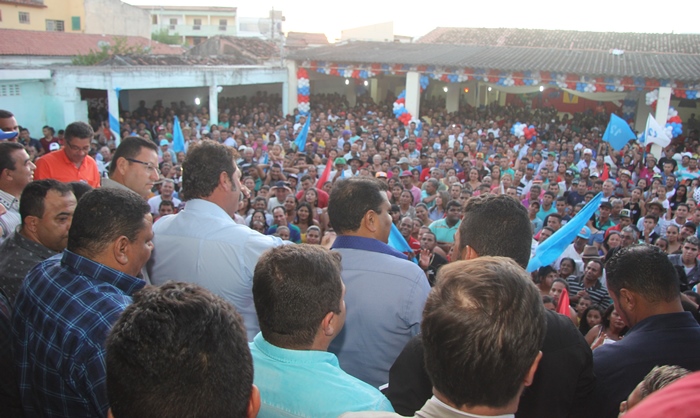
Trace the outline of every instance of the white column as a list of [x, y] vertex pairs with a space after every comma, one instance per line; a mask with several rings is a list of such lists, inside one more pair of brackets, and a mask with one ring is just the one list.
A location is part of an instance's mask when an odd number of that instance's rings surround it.
[[[656, 108], [655, 118], [657, 122], [662, 128], [665, 127], [668, 116], [668, 112], [670, 104], [671, 95], [672, 91], [670, 87], [659, 87], [659, 93]], [[651, 153], [656, 157], [657, 161], [661, 158], [661, 153], [662, 149], [660, 145], [652, 144], [651, 149]]]
[[379, 96], [379, 83], [378, 79], [374, 78], [373, 78], [369, 80], [370, 86], [370, 95], [372, 99], [373, 99], [375, 103], [378, 103], [380, 99]]
[[447, 86], [448, 90], [446, 94], [446, 109], [448, 113], [458, 112], [459, 108], [459, 100], [461, 88], [460, 84], [450, 84]]
[[356, 92], [356, 88], [355, 83], [353, 79], [348, 79], [350, 83], [345, 86], [345, 94], [348, 101], [348, 103], [350, 107], [354, 107], [356, 104], [357, 97]]
[[645, 99], [645, 92], [639, 92], [642, 94], [638, 94], [636, 99], [637, 103], [635, 118], [635, 130], [639, 132], [643, 132], [645, 128], [648, 116], [651, 111], [650, 106], [647, 105]]
[[416, 119], [420, 117], [419, 113], [420, 105], [420, 73], [411, 71], [406, 73], [406, 85], [405, 87], [406, 91], [405, 106], [407, 111]]
[[215, 81], [213, 84], [209, 86], [209, 108], [210, 124], [218, 124], [218, 91], [217, 86]]
[[297, 90], [298, 86], [297, 79], [297, 66], [295, 61], [291, 60], [286, 60], [287, 72], [287, 81], [283, 87], [283, 93], [282, 97], [283, 101], [283, 111], [287, 114], [293, 114], [298, 105], [297, 98]]
[[[119, 122], [119, 104], [117, 94], [114, 88], [107, 89], [108, 101], [108, 112], [110, 116], [110, 120], [114, 120], [111, 116], [113, 116]], [[114, 127], [110, 122], [110, 129], [115, 138], [115, 146], [119, 145], [121, 139], [120, 134], [120, 126], [118, 123]]]

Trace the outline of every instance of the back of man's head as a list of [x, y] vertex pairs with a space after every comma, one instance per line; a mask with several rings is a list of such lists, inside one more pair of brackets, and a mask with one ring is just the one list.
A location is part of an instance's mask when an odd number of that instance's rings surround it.
[[618, 297], [623, 288], [642, 296], [648, 303], [667, 302], [672, 302], [680, 298], [680, 284], [677, 272], [667, 255], [659, 247], [643, 244], [638, 244], [624, 247], [617, 251], [605, 265], [607, 285], [608, 289]]
[[80, 200], [75, 210], [69, 234], [67, 249], [88, 258], [93, 258], [104, 251], [109, 245], [121, 236], [127, 237], [129, 241], [134, 242], [138, 234], [144, 227], [144, 217], [150, 213], [150, 206], [138, 195], [130, 191], [116, 189], [100, 188], [86, 193]]
[[145, 148], [150, 149], [156, 152], [158, 151], [156, 144], [149, 140], [135, 136], [131, 136], [123, 139], [120, 143], [113, 155], [111, 161], [109, 168], [109, 176], [113, 175], [116, 169], [119, 158], [123, 158], [127, 160], [136, 158], [140, 154], [142, 149]]
[[134, 295], [133, 302], [122, 314], [106, 340], [107, 391], [113, 418], [242, 417], [250, 416], [249, 407], [253, 390], [253, 364], [242, 319], [232, 306], [221, 298], [194, 284], [169, 282], [160, 287], [147, 287]]
[[92, 139], [94, 135], [94, 132], [91, 126], [84, 122], [77, 121], [70, 124], [66, 127], [64, 136], [67, 142], [70, 142], [74, 139], [83, 139], [87, 138]]
[[510, 257], [524, 268], [529, 262], [532, 238], [532, 229], [527, 210], [520, 202], [506, 195], [489, 195], [469, 198], [463, 209], [463, 218], [459, 230], [459, 243], [458, 254], [462, 254], [466, 246], [470, 246], [479, 256], [491, 256]]
[[439, 270], [436, 284], [426, 302], [421, 326], [426, 368], [435, 389], [458, 407], [484, 406], [494, 408], [502, 408], [512, 403], [520, 394], [523, 387], [531, 382], [546, 329], [545, 313], [539, 292], [525, 271], [509, 258], [501, 257], [481, 257], [474, 260], [455, 262], [444, 266]]
[[210, 196], [219, 184], [221, 172], [226, 172], [229, 177], [233, 176], [236, 170], [233, 160], [234, 156], [232, 148], [209, 140], [205, 140], [190, 148], [182, 165], [182, 189], [184, 196], [187, 200], [196, 199], [202, 199]]
[[341, 234], [356, 231], [361, 227], [362, 220], [367, 212], [371, 210], [378, 214], [382, 212], [381, 204], [387, 199], [381, 192], [388, 190], [386, 184], [373, 178], [361, 177], [355, 177], [342, 180], [336, 182], [330, 194], [328, 206], [328, 213], [329, 219], [336, 233]]
[[[274, 248], [264, 253], [259, 259], [255, 269], [253, 280], [253, 297], [262, 335], [269, 343], [281, 347], [293, 349], [308, 349], [314, 341], [322, 321], [329, 313], [340, 314], [343, 297], [340, 261], [340, 255], [318, 246], [306, 245], [288, 245]], [[342, 328], [342, 323], [338, 324]]]

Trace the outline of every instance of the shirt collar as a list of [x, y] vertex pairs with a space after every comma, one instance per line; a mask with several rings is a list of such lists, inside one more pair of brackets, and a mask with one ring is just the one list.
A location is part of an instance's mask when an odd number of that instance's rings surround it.
[[438, 399], [437, 397], [433, 396], [428, 402], [433, 403], [439, 405], [440, 407], [448, 410], [455, 414], [466, 417], [473, 418], [513, 418], [515, 414], [507, 414], [495, 416], [486, 416], [473, 414], [463, 411], [454, 408]]
[[53, 256], [59, 253], [48, 248], [41, 244], [31, 240], [24, 236], [20, 233], [19, 228], [15, 232], [13, 236], [14, 243], [19, 247], [24, 249], [28, 251], [32, 251], [38, 254], [41, 258], [45, 259]]
[[334, 249], [339, 249], [343, 248], [348, 249], [355, 249], [375, 252], [389, 255], [406, 260], [408, 259], [406, 255], [397, 251], [381, 241], [371, 238], [355, 236], [340, 235], [335, 240], [331, 248]]
[[250, 344], [255, 346], [260, 352], [271, 358], [284, 363], [313, 363], [326, 362], [339, 367], [337, 357], [333, 354], [325, 351], [311, 350], [296, 350], [288, 349], [276, 346], [266, 341], [260, 331], [254, 338], [253, 342]]
[[108, 283], [128, 294], [131, 294], [145, 286], [145, 281], [91, 260], [87, 258], [74, 253], [66, 249], [63, 253], [61, 260], [61, 264], [65, 267], [79, 274]]

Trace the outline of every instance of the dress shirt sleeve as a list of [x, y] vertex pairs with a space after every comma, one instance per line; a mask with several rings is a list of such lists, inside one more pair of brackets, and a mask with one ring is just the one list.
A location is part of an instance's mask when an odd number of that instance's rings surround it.
[[38, 158], [35, 163], [36, 167], [34, 173], [34, 180], [38, 180], [47, 179], [51, 178], [50, 166], [44, 158]]
[[77, 378], [75, 383], [80, 393], [84, 396], [89, 403], [86, 408], [90, 411], [89, 417], [106, 417], [109, 406], [106, 387], [106, 362], [105, 358], [106, 352], [104, 349], [93, 349], [93, 353], [84, 360], [83, 364], [77, 365], [76, 363]]

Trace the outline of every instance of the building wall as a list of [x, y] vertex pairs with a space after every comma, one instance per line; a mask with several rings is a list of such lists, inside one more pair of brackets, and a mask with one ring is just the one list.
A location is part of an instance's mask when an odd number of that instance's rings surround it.
[[150, 38], [151, 32], [150, 14], [146, 10], [126, 4], [119, 0], [84, 0], [85, 14], [85, 33], [94, 34], [105, 34], [125, 36], [137, 36]]
[[[0, 29], [8, 29], [46, 31], [47, 27], [46, 20], [63, 21], [64, 32], [77, 33], [84, 33], [85, 19], [83, 0], [44, 0], [44, 8], [31, 7], [24, 5], [4, 4], [0, 4], [0, 12], [2, 16], [0, 23]], [[19, 18], [19, 12], [29, 13], [29, 23], [20, 23]], [[74, 30], [73, 23], [73, 18], [79, 19], [79, 26]]]
[[[197, 11], [165, 9], [155, 7], [148, 9], [142, 9], [151, 15], [149, 19], [151, 32], [157, 32], [163, 29], [168, 29], [169, 34], [177, 34], [190, 40], [193, 37], [203, 37], [207, 38], [218, 35], [235, 36], [237, 32], [236, 12], [220, 11]], [[221, 30], [219, 23], [221, 19], [226, 19], [227, 22], [225, 30]], [[194, 30], [195, 19], [201, 19], [200, 29]], [[177, 19], [176, 23], [173, 27], [170, 23], [170, 19]]]

